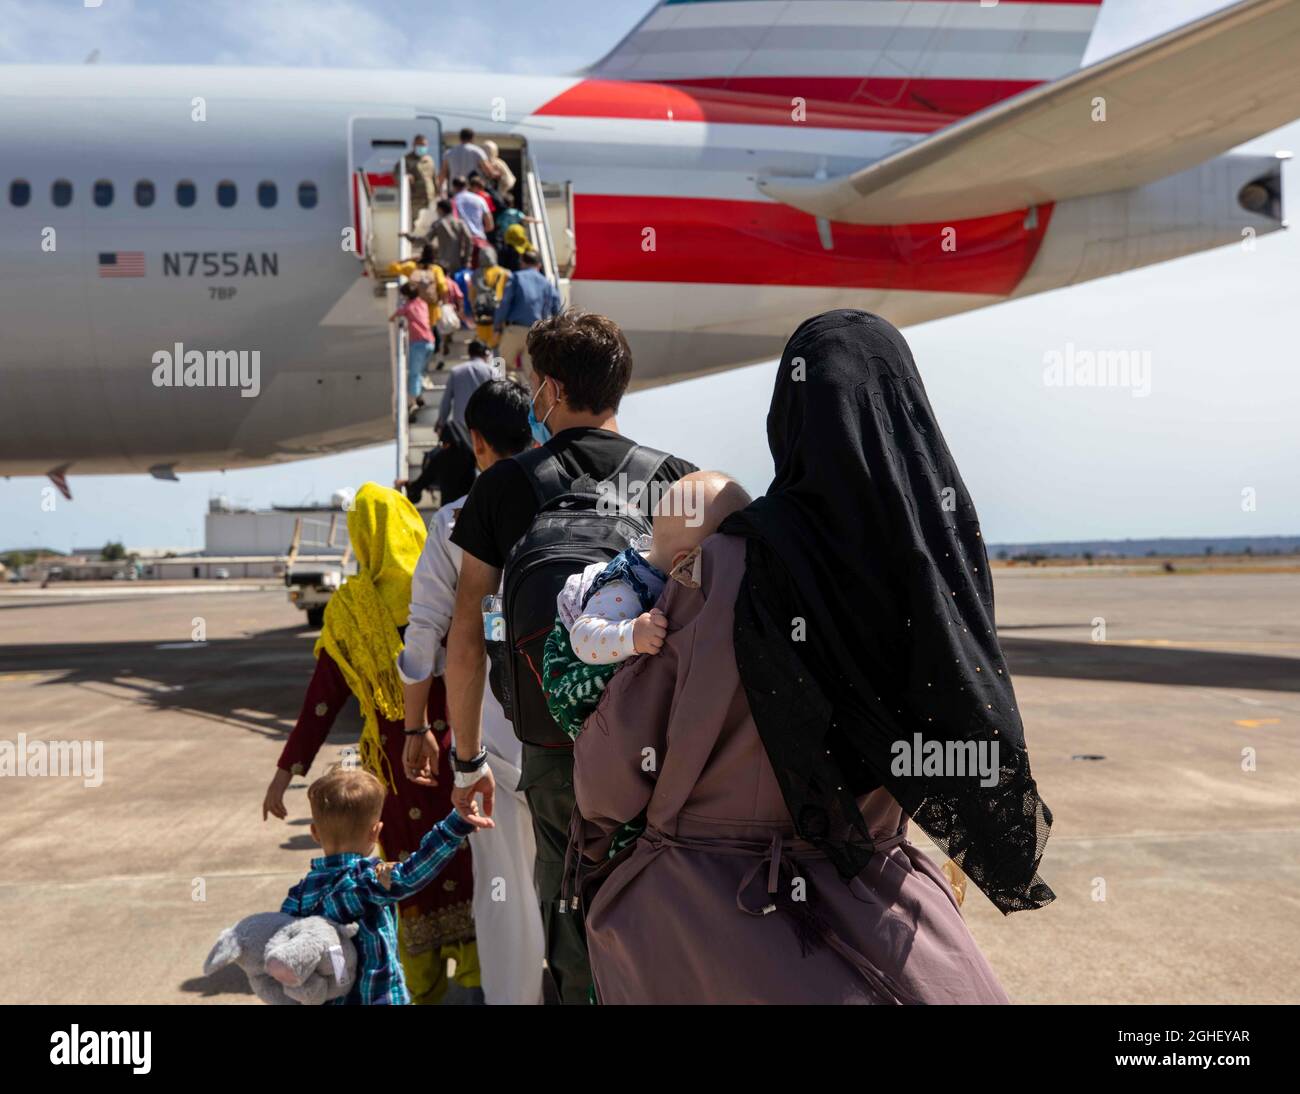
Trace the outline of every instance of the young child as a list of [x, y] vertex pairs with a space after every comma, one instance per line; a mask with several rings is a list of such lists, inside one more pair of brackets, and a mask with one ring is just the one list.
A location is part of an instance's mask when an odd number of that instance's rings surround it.
[[494, 826], [489, 818], [466, 819], [454, 811], [427, 831], [418, 848], [401, 863], [383, 863], [371, 856], [383, 826], [379, 818], [386, 790], [378, 778], [362, 768], [348, 769], [337, 765], [307, 789], [312, 814], [311, 835], [324, 850], [324, 856], [312, 860], [309, 874], [291, 889], [279, 910], [293, 916], [321, 915], [339, 924], [357, 923], [361, 926], [355, 939], [358, 951], [357, 979], [348, 995], [333, 1002], [351, 1004], [408, 1004], [410, 1000], [399, 956], [395, 904], [431, 883], [475, 828]]
[[692, 587], [699, 585], [695, 573], [700, 545], [727, 516], [749, 504], [751, 498], [737, 482], [718, 471], [701, 471], [684, 476], [665, 491], [654, 510], [654, 532], [649, 543], [625, 550], [607, 564], [594, 564], [569, 578], [557, 599], [558, 617], [544, 649], [543, 670], [549, 710], [556, 721], [574, 740], [598, 702], [605, 685], [621, 664], [637, 654], [658, 654], [667, 635], [667, 618], [653, 607], [670, 577]]
[[398, 288], [403, 301], [389, 318], [390, 322], [405, 317], [408, 327], [408, 410], [423, 405], [423, 382], [428, 361], [434, 350], [434, 337], [430, 324], [429, 309], [416, 284], [406, 281]]

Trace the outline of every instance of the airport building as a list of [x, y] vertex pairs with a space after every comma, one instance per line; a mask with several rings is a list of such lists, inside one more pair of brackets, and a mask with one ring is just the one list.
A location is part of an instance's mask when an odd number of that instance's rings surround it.
[[260, 578], [283, 579], [287, 563], [283, 557], [237, 555], [233, 556], [211, 556], [206, 554], [156, 560], [142, 565], [142, 578], [166, 581], [191, 580], [250, 579]]
[[[345, 504], [348, 496], [340, 492], [327, 504], [259, 510], [238, 507], [224, 497], [211, 498], [206, 516], [204, 547], [149, 547], [123, 546], [120, 558], [104, 558], [102, 546], [74, 548], [68, 555], [52, 553], [14, 569], [12, 580], [40, 582], [131, 580], [185, 581], [202, 580], [284, 580], [290, 571], [337, 570], [348, 543]], [[0, 567], [0, 576], [11, 580], [11, 575]]]
[[205, 561], [220, 558], [259, 558], [283, 560], [296, 548], [300, 555], [342, 556], [347, 544], [346, 514], [342, 507], [345, 499], [340, 493], [327, 505], [296, 507], [274, 507], [269, 510], [242, 509], [234, 506], [224, 497], [212, 498], [205, 520]]

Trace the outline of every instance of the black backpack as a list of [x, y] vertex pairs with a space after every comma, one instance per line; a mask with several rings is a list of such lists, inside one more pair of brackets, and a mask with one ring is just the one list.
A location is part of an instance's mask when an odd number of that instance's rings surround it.
[[621, 475], [633, 483], [651, 484], [668, 454], [634, 445], [608, 479], [600, 482], [585, 474], [571, 480], [556, 458], [543, 446], [514, 457], [528, 476], [538, 500], [538, 511], [528, 530], [512, 549], [505, 563], [502, 604], [505, 626], [505, 643], [489, 643], [498, 695], [520, 741], [537, 746], [572, 748], [572, 741], [551, 717], [546, 704], [541, 673], [544, 646], [557, 618], [557, 597], [568, 577], [593, 563], [609, 561], [651, 530], [650, 520], [615, 492]]

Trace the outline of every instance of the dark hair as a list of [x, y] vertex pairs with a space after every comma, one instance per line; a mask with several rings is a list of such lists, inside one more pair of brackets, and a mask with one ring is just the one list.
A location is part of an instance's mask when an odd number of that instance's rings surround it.
[[429, 243], [425, 243], [422, 248], [417, 265], [421, 267], [428, 267], [434, 264], [436, 255], [434, 247]]
[[521, 256], [521, 260], [522, 264], [532, 267], [539, 267], [541, 263], [540, 253], [535, 249], [529, 247]]
[[603, 315], [567, 309], [558, 315], [535, 322], [527, 334], [527, 349], [532, 361], [532, 366], [539, 376], [551, 378], [563, 387], [565, 399], [571, 409], [591, 412], [616, 411], [631, 378], [632, 354], [622, 331], [614, 321]]
[[399, 292], [405, 297], [409, 299], [415, 299], [418, 295], [418, 290], [414, 283], [408, 281], [403, 283], [399, 287]]
[[437, 201], [437, 210], [444, 215], [452, 213], [453, 208], [452, 202], [448, 199], [442, 198]]
[[424, 141], [428, 141], [425, 135], [421, 133], [417, 133], [413, 138], [412, 145]]
[[493, 451], [503, 457], [515, 455], [530, 446], [532, 438], [528, 419], [531, 400], [527, 390], [515, 380], [496, 379], [485, 382], [472, 393], [466, 405], [464, 415], [467, 428], [477, 431]]
[[468, 355], [472, 358], [487, 358], [488, 347], [481, 341], [474, 339], [469, 342], [467, 346]]
[[468, 142], [473, 140], [475, 135], [473, 130], [468, 127], [461, 129], [459, 133], [460, 140], [463, 142]]
[[458, 191], [467, 188], [467, 179], [463, 176], [456, 176], [451, 181], [452, 189]]

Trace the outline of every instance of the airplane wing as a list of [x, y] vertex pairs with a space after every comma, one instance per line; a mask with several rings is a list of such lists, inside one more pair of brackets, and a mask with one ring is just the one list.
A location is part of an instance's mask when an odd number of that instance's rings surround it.
[[[1245, 0], [1076, 72], [997, 104], [848, 176], [826, 179], [771, 177], [759, 181], [760, 190], [772, 198], [818, 217], [859, 224], [901, 224], [976, 217], [1079, 196], [1135, 187], [1190, 167], [1300, 116], [1300, 81], [1295, 66], [1300, 54], [1300, 0]], [[1104, 101], [1104, 120], [1094, 120], [1101, 106]]]

